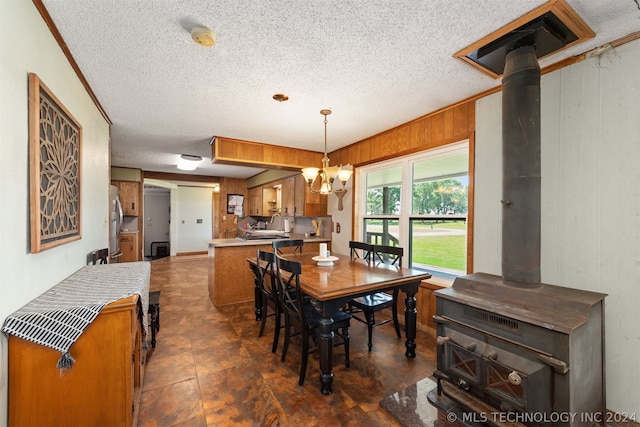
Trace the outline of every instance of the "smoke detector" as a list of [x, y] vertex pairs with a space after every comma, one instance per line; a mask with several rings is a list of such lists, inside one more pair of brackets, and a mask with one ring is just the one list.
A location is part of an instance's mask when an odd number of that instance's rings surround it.
[[191, 35], [194, 41], [200, 45], [210, 47], [214, 45], [216, 40], [214, 32], [210, 29], [206, 27], [202, 26], [196, 26], [191, 29]]

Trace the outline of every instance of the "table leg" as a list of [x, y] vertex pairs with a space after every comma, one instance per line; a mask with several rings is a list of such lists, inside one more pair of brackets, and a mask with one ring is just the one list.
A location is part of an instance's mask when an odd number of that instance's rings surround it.
[[417, 319], [416, 300], [415, 295], [417, 291], [417, 286], [405, 288], [406, 297], [405, 300], [405, 310], [406, 338], [405, 345], [406, 349], [405, 356], [409, 358], [415, 358], [416, 356], [415, 350], [416, 346], [415, 337], [416, 339], [416, 325]]
[[332, 394], [332, 388], [333, 374], [332, 370], [333, 364], [333, 343], [334, 333], [332, 329], [333, 320], [331, 316], [323, 314], [320, 323], [320, 374], [321, 390], [322, 394], [327, 395]]

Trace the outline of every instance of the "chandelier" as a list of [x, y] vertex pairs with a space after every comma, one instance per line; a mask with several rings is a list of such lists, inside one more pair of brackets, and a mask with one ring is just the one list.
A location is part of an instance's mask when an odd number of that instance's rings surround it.
[[[351, 176], [353, 172], [350, 165], [342, 166], [329, 166], [329, 159], [327, 155], [327, 116], [332, 113], [330, 109], [324, 109], [319, 112], [324, 116], [324, 156], [322, 160], [322, 169], [311, 167], [303, 168], [302, 173], [308, 184], [310, 191], [314, 193], [327, 194], [335, 193], [339, 199], [339, 210], [341, 210], [342, 198], [347, 191], [344, 187]], [[336, 176], [342, 184], [341, 188], [333, 190], [332, 185]], [[316, 180], [320, 181], [319, 187], [314, 188], [314, 184]]]

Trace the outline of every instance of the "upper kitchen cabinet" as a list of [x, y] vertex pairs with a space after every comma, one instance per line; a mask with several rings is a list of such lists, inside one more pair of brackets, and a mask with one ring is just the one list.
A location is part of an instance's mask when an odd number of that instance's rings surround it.
[[284, 216], [301, 216], [314, 217], [327, 215], [327, 195], [323, 195], [311, 192], [308, 188], [307, 183], [302, 175], [298, 174], [293, 176], [268, 183], [261, 186], [257, 186], [249, 189], [247, 216], [270, 216], [276, 213], [279, 213]]
[[285, 216], [293, 216], [295, 209], [295, 177], [293, 176], [282, 180], [281, 195], [281, 214]]
[[263, 195], [262, 186], [251, 188], [248, 191], [248, 215], [263, 215]]
[[272, 215], [278, 212], [278, 202], [277, 198], [278, 194], [277, 189], [272, 185], [266, 185], [262, 187], [263, 215]]
[[308, 187], [307, 183], [303, 176], [300, 174], [295, 176], [294, 189], [294, 216], [305, 216], [310, 217], [323, 216], [327, 216], [327, 195], [320, 194], [311, 192]]
[[119, 196], [123, 211], [123, 215], [128, 216], [139, 216], [140, 212], [140, 183], [132, 181], [112, 181], [112, 185], [119, 187]]

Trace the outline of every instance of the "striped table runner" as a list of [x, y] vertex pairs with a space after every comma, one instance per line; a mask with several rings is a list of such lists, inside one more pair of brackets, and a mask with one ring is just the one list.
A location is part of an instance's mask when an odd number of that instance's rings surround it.
[[146, 341], [148, 327], [147, 320], [149, 293], [150, 266], [148, 262], [127, 263], [86, 266], [53, 287], [9, 316], [2, 327], [2, 332], [57, 350], [63, 353], [58, 363], [58, 368], [65, 369], [70, 368], [75, 361], [69, 352], [71, 346], [89, 326], [107, 304], [135, 294], [139, 294], [143, 312], [144, 341]]

